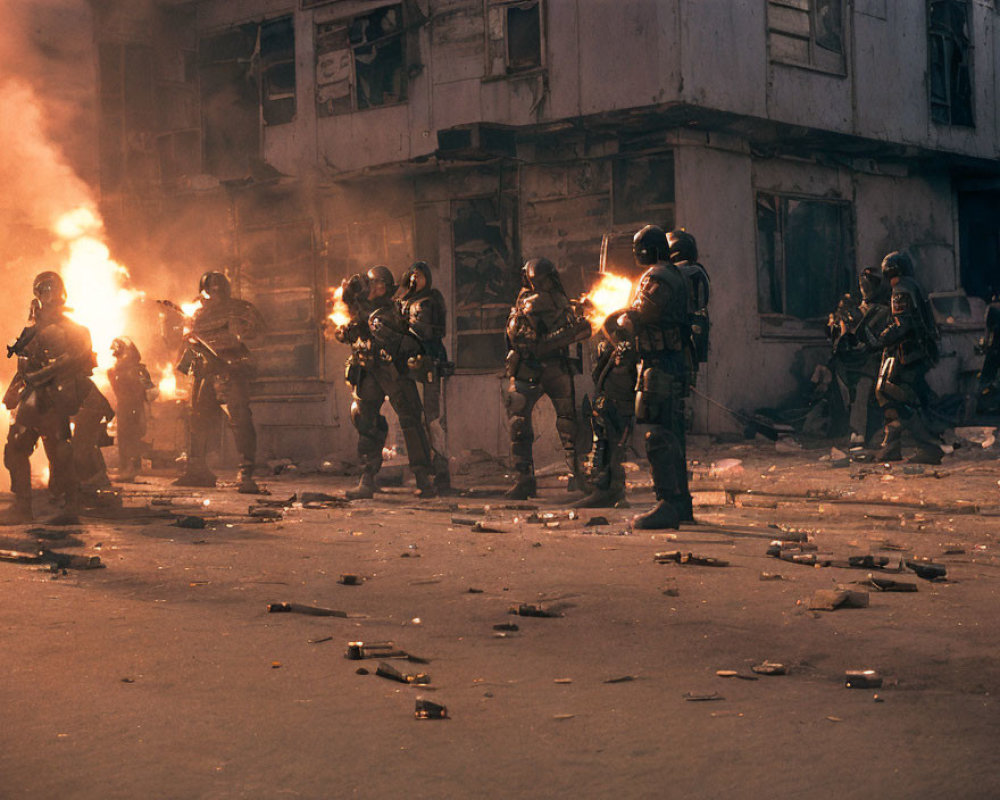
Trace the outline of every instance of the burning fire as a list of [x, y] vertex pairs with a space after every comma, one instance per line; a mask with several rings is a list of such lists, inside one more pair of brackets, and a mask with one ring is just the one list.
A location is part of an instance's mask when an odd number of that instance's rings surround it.
[[586, 309], [586, 315], [593, 328], [600, 328], [611, 313], [626, 308], [629, 304], [633, 291], [633, 284], [628, 278], [610, 273], [603, 273], [595, 286], [583, 298], [588, 301]]
[[98, 368], [103, 373], [114, 362], [109, 350], [112, 340], [125, 333], [127, 307], [143, 293], [127, 288], [129, 276], [127, 269], [110, 258], [110, 251], [101, 239], [102, 221], [88, 208], [82, 207], [60, 216], [53, 227], [64, 253], [61, 273], [66, 286], [71, 319], [89, 328], [98, 360]]
[[195, 312], [202, 308], [202, 302], [199, 298], [189, 303], [182, 303], [180, 306], [182, 312], [187, 319], [193, 316]]
[[337, 327], [342, 327], [350, 322], [350, 315], [348, 307], [346, 303], [343, 299], [343, 287], [341, 286], [328, 293], [328, 306], [331, 310], [327, 317], [333, 325]]
[[161, 377], [158, 383], [159, 398], [165, 400], [173, 400], [179, 396], [177, 378], [173, 365], [169, 363], [160, 368], [161, 372]]

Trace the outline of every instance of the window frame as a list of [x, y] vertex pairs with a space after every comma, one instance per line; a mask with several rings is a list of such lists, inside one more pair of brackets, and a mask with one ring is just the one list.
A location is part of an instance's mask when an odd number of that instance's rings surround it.
[[[948, 54], [953, 53], [956, 35], [950, 30], [932, 28], [932, 7], [942, 0], [927, 0], [925, 7], [927, 35], [927, 82], [928, 112], [931, 123], [942, 126], [975, 129], [976, 125], [975, 62], [974, 14], [975, 7], [971, 0], [943, 0], [948, 3], [961, 2], [966, 8], [967, 42], [963, 67], [967, 74], [969, 85], [969, 122], [954, 122], [956, 104], [951, 72], [948, 66]], [[944, 102], [935, 99], [933, 78], [934, 72], [934, 48], [931, 44], [935, 38], [940, 38], [945, 56], [944, 90], [947, 96]], [[935, 106], [946, 108], [948, 121], [935, 118]]]
[[[313, 22], [314, 52], [315, 107], [318, 118], [329, 118], [404, 105], [409, 102], [409, 76], [407, 62], [407, 37], [409, 26], [405, 2], [399, 0], [368, 9], [365, 13], [356, 13], [349, 16]], [[373, 42], [350, 43], [350, 29], [357, 21], [370, 16], [382, 9], [397, 8], [401, 19], [397, 31], [381, 38], [377, 42], [384, 44], [394, 40], [400, 42], [401, 52], [400, 67], [401, 87], [400, 98], [393, 102], [361, 107], [359, 103], [359, 85], [357, 67], [357, 50], [362, 47], [371, 46]], [[323, 86], [333, 85], [336, 81], [322, 82], [319, 77], [321, 56], [341, 53], [350, 52], [349, 75], [349, 85], [350, 109], [325, 111], [320, 92]], [[345, 28], [348, 46], [336, 50], [320, 51], [321, 29], [326, 28], [332, 30], [339, 27]]]
[[[855, 204], [851, 199], [835, 198], [762, 188], [758, 188], [753, 191], [755, 262], [755, 287], [757, 314], [762, 338], [807, 341], [826, 337], [826, 311], [815, 317], [798, 317], [788, 313], [761, 310], [760, 280], [763, 267], [761, 260], [761, 232], [758, 216], [761, 196], [769, 196], [782, 201], [782, 205], [789, 200], [838, 206], [841, 210], [840, 216], [843, 268], [847, 285], [834, 290], [829, 310], [833, 310], [838, 298], [847, 292], [854, 293], [857, 273], [855, 236], [856, 228]], [[783, 309], [787, 309], [787, 249], [785, 245], [783, 229], [778, 229], [781, 240], [781, 252], [780, 277]], [[779, 216], [778, 224], [782, 225], [786, 212], [783, 208]], [[780, 268], [776, 262], [775, 269]]]
[[[817, 33], [819, 9], [817, 4], [818, 0], [766, 0], [766, 24], [768, 59], [773, 64], [794, 67], [842, 78], [848, 75], [849, 66], [848, 59], [850, 8], [850, 0], [840, 0], [840, 40], [841, 50], [839, 54], [819, 45]], [[809, 33], [807, 37], [793, 31], [776, 27], [775, 15], [777, 9], [784, 9], [784, 13], [808, 15]], [[804, 60], [793, 55], [775, 53], [775, 36], [806, 43], [808, 55]]]
[[[545, 0], [483, 0], [484, 28], [484, 80], [500, 80], [516, 77], [530, 76], [543, 72], [547, 69], [546, 50], [546, 9]], [[512, 7], [524, 5], [533, 1], [538, 8], [539, 28], [539, 57], [537, 65], [523, 68], [513, 68], [510, 63], [510, 42], [508, 28], [508, 15], [506, 11]], [[502, 37], [497, 37], [491, 35], [491, 11], [501, 10]], [[498, 63], [491, 55], [493, 42], [502, 42], [503, 58], [503, 69], [497, 69]]]

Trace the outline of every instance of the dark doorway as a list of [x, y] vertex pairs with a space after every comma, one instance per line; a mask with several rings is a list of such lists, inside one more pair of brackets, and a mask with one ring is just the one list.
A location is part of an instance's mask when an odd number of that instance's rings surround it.
[[989, 302], [993, 294], [1000, 293], [1000, 189], [959, 193], [960, 265], [962, 287], [968, 295], [982, 298]]

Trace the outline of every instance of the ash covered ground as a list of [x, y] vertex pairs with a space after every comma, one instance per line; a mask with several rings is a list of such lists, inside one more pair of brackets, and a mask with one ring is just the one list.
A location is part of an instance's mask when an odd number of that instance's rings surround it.
[[[629, 532], [628, 517], [653, 501], [646, 472], [630, 470], [632, 509], [566, 511], [571, 497], [557, 476], [543, 478], [539, 500], [512, 504], [501, 497], [506, 478], [495, 462], [466, 463], [455, 484], [468, 495], [416, 502], [409, 487], [387, 487], [371, 501], [337, 502], [301, 494], [342, 492], [353, 479], [286, 469], [265, 481], [272, 494], [250, 499], [227, 488], [191, 493], [158, 476], [125, 487], [123, 511], [88, 517], [78, 529], [4, 528], [0, 548], [101, 558], [101, 570], [0, 561], [0, 645], [6, 674], [0, 692], [5, 723], [0, 734], [0, 796], [97, 798], [368, 797], [397, 792], [413, 797], [994, 797], [1000, 794], [998, 625], [1000, 474], [994, 449], [963, 447], [937, 467], [844, 463], [821, 448], [778, 452], [771, 443], [711, 444], [691, 445], [698, 524], [669, 533]], [[421, 660], [389, 658], [375, 646], [364, 661], [345, 658], [349, 642], [388, 642]], [[267, 611], [278, 602], [342, 611], [343, 617]], [[873, 670], [882, 687], [845, 688], [847, 670]], [[447, 720], [416, 720], [418, 698], [447, 707]], [[923, 579], [908, 565], [943, 565], [944, 578]], [[375, 674], [380, 670], [431, 682], [407, 684]], [[782, 665], [785, 675], [755, 673], [765, 661]], [[177, 527], [185, 515], [205, 519], [205, 528]], [[848, 597], [868, 605], [820, 610]], [[879, 591], [894, 582], [914, 585], [917, 591]], [[553, 616], [512, 615], [522, 605]]]

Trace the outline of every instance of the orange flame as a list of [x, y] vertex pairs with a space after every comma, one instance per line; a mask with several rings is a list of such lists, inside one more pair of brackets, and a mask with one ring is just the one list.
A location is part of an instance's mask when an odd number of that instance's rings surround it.
[[628, 306], [633, 292], [633, 284], [628, 278], [611, 273], [602, 273], [599, 280], [583, 298], [588, 301], [586, 308], [586, 315], [593, 328], [599, 328], [609, 315]]
[[346, 303], [343, 299], [343, 287], [341, 286], [332, 291], [328, 290], [328, 306], [331, 310], [327, 317], [330, 322], [338, 328], [348, 324], [350, 321], [350, 315], [348, 307]]
[[159, 399], [166, 400], [171, 400], [176, 399], [179, 395], [177, 377], [173, 365], [169, 363], [160, 368], [161, 373], [161, 377], [158, 383]]
[[[127, 307], [143, 293], [128, 288], [129, 273], [125, 267], [111, 259], [108, 247], [102, 240], [103, 226], [99, 218], [89, 208], [81, 207], [60, 216], [53, 227], [64, 253], [61, 273], [66, 286], [71, 319], [89, 328], [98, 360], [98, 367], [102, 374], [114, 363], [109, 349], [113, 339], [125, 334]], [[107, 383], [101, 373], [102, 382]]]

